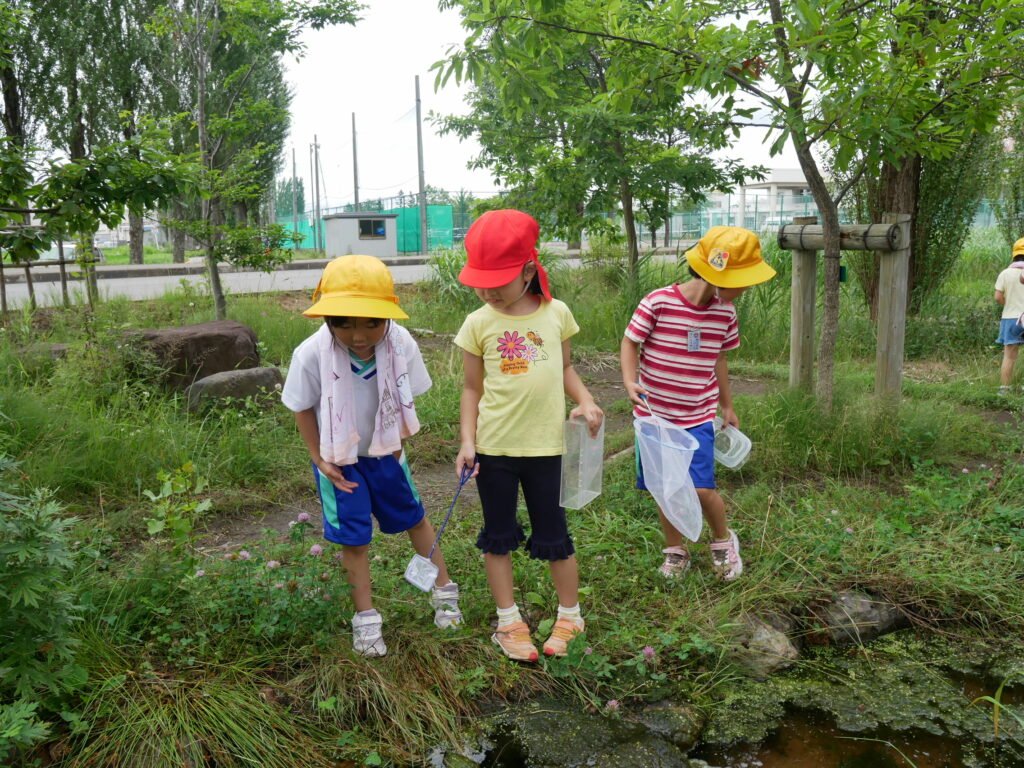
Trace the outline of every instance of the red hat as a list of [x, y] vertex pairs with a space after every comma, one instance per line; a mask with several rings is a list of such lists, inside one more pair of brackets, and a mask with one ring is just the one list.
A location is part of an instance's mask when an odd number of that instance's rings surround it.
[[532, 261], [536, 264], [541, 290], [546, 299], [551, 299], [546, 272], [537, 259], [536, 245], [539, 237], [539, 225], [533, 217], [523, 212], [510, 209], [487, 211], [470, 226], [465, 238], [465, 247], [467, 254], [467, 262], [459, 274], [459, 282], [474, 288], [499, 288], [512, 282], [520, 275], [525, 264]]

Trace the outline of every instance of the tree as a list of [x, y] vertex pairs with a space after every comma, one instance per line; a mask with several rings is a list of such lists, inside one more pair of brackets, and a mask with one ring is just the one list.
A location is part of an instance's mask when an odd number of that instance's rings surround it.
[[[502, 49], [509, 80], [551, 82], [544, 62], [557, 59], [567, 37], [613, 45], [620, 55], [606, 74], [606, 103], [624, 102], [666, 90], [681, 95], [700, 87], [710, 103], [720, 106], [724, 123], [728, 115], [750, 116], [737, 109], [739, 95], [762, 112], [774, 140], [769, 151], [775, 154], [791, 141], [822, 218], [824, 233], [825, 295], [819, 358], [818, 396], [824, 407], [831, 407], [839, 307], [839, 205], [865, 170], [886, 162], [897, 168], [910, 156], [940, 160], [954, 155], [973, 133], [989, 131], [1008, 95], [1019, 89], [1024, 45], [1024, 6], [1016, 0], [949, 0], [938, 14], [934, 3], [831, 0], [812, 4], [802, 0], [728, 0], [711, 5], [674, 0], [656, 4], [622, 0], [610, 4], [552, 3], [542, 0], [489, 0], [484, 7], [473, 7], [466, 46], [469, 52], [504, 44], [508, 29], [516, 29], [516, 45]], [[827, 153], [847, 182], [831, 186], [823, 173], [821, 156]], [[482, 68], [471, 55], [450, 58], [451, 67]]]
[[279, 218], [291, 217], [294, 210], [301, 214], [305, 213], [304, 188], [304, 179], [298, 178], [294, 186], [295, 192], [295, 205], [293, 209], [293, 182], [291, 178], [278, 180], [276, 189], [275, 202], [275, 215]]
[[[281, 88], [268, 95], [262, 87], [270, 83], [275, 71], [280, 75], [280, 57], [286, 53], [300, 55], [303, 49], [299, 34], [306, 28], [318, 29], [330, 24], [355, 23], [358, 6], [353, 0], [324, 0], [320, 3], [271, 0], [172, 0], [155, 18], [151, 29], [174, 42], [194, 77], [194, 95], [190, 105], [194, 120], [200, 167], [200, 217], [180, 225], [202, 244], [217, 319], [226, 318], [226, 303], [217, 265], [223, 261], [267, 268], [285, 258], [280, 246], [291, 236], [286, 228], [275, 225], [250, 225], [250, 203], [255, 191], [269, 187], [280, 157], [274, 155], [273, 133], [286, 125], [286, 112], [282, 120]], [[241, 140], [253, 119], [268, 127], [272, 137], [247, 148]], [[233, 144], [240, 147], [238, 161], [225, 168], [218, 159]], [[233, 206], [234, 223], [227, 221], [227, 207]]]
[[1006, 117], [1000, 128], [998, 136], [1001, 141], [1001, 150], [998, 155], [995, 179], [990, 194], [998, 226], [1008, 246], [1024, 235], [1024, 110], [1017, 106]]
[[[621, 212], [631, 268], [638, 260], [635, 212], [638, 201], [650, 220], [660, 223], [667, 215], [668, 196], [675, 190], [685, 198], [701, 199], [711, 190], [727, 190], [758, 173], [734, 161], [713, 159], [712, 151], [723, 148], [734, 127], [716, 110], [685, 103], [679, 91], [665, 79], [674, 66], [670, 58], [607, 35], [581, 35], [568, 20], [599, 13], [593, 5], [580, 0], [564, 3], [557, 12], [525, 15], [514, 12], [525, 4], [508, 0], [495, 5], [477, 0], [455, 0], [469, 34], [463, 47], [438, 66], [440, 83], [452, 76], [469, 78], [476, 86], [469, 98], [470, 114], [437, 119], [442, 131], [477, 139], [483, 150], [471, 165], [491, 169], [497, 182], [509, 188], [504, 197], [538, 214], [550, 230], [578, 243], [582, 229], [613, 231], [608, 212]], [[642, 77], [650, 86], [623, 88], [623, 83]], [[546, 20], [540, 33], [534, 23], [542, 16]]]

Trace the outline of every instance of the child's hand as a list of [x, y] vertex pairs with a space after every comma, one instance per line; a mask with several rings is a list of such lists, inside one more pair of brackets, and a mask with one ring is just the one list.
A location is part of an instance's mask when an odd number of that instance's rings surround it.
[[723, 430], [727, 426], [731, 426], [739, 428], [739, 421], [735, 411], [731, 408], [722, 407], [721, 412], [722, 426]]
[[475, 445], [471, 444], [463, 444], [460, 448], [456, 461], [456, 475], [461, 482], [464, 470], [472, 470], [471, 478], [476, 477], [479, 472], [479, 464], [476, 460], [476, 454]]
[[642, 397], [647, 395], [646, 389], [636, 382], [626, 382], [624, 385], [628, 396], [631, 402], [646, 408], [646, 404]]
[[346, 479], [339, 468], [335, 465], [320, 458], [316, 463], [316, 465], [321, 474], [329, 478], [334, 486], [339, 490], [352, 494], [359, 484]]
[[602, 409], [592, 400], [574, 408], [570, 413], [570, 418], [583, 417], [587, 422], [591, 437], [595, 437], [603, 422], [604, 416]]

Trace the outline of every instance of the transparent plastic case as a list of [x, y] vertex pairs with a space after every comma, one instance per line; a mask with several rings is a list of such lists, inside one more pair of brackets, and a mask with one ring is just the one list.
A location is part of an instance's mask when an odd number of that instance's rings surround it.
[[559, 502], [561, 506], [570, 509], [581, 509], [601, 493], [604, 455], [604, 421], [595, 437], [591, 436], [585, 419], [568, 419], [563, 426], [564, 441]]
[[409, 562], [405, 571], [404, 577], [409, 583], [423, 591], [430, 591], [434, 586], [439, 570], [437, 566], [430, 560], [417, 553]]
[[714, 420], [715, 436], [714, 455], [716, 460], [724, 466], [731, 469], [739, 468], [748, 458], [752, 445], [751, 440], [737, 428], [730, 425], [722, 429], [722, 420], [716, 416]]

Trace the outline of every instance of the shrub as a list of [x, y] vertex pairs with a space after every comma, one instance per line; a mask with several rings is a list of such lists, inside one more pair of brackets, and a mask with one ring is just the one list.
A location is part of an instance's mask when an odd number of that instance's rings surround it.
[[[11, 704], [0, 706], [0, 758], [15, 749], [28, 747], [48, 734], [47, 716], [62, 711], [65, 696], [85, 684], [85, 673], [75, 662], [76, 641], [70, 631], [82, 612], [78, 596], [69, 585], [77, 556], [68, 542], [68, 531], [74, 520], [61, 518], [61, 509], [46, 491], [37, 491], [27, 498], [11, 493], [8, 485], [0, 494], [0, 668], [0, 695]], [[9, 470], [15, 465], [8, 459], [0, 457], [0, 470]]]

